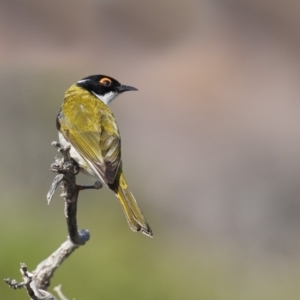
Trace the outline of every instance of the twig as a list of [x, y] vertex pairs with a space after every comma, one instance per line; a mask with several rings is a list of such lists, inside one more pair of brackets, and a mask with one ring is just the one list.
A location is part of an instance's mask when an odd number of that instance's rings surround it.
[[76, 215], [77, 211], [77, 203], [79, 191], [88, 188], [100, 188], [99, 183], [91, 187], [83, 187], [76, 185], [76, 176], [79, 170], [75, 162], [70, 158], [69, 147], [65, 148], [55, 141], [51, 144], [58, 149], [62, 156], [62, 158], [56, 158], [54, 163], [51, 166], [51, 170], [58, 173], [53, 182], [47, 195], [48, 204], [50, 202], [55, 191], [60, 183], [62, 187], [62, 197], [64, 198], [65, 206], [65, 214], [69, 236], [68, 240], [66, 241], [46, 259], [40, 263], [32, 273], [29, 273], [25, 264], [21, 264], [21, 273], [23, 278], [23, 282], [19, 283], [15, 280], [5, 279], [5, 281], [11, 288], [16, 289], [25, 288], [31, 300], [55, 300], [56, 298], [48, 292], [46, 291], [50, 284], [50, 281], [56, 269], [80, 246], [85, 244], [90, 238], [89, 231], [84, 229], [79, 231], [78, 232]]
[[55, 190], [61, 182], [62, 190], [62, 194], [60, 195], [64, 198], [65, 204], [65, 215], [67, 223], [68, 231], [70, 240], [77, 245], [83, 245], [89, 240], [90, 236], [87, 230], [78, 231], [76, 215], [77, 213], [77, 204], [78, 196], [79, 192], [82, 188], [76, 185], [76, 176], [79, 170], [77, 165], [70, 157], [69, 151], [70, 149], [69, 147], [65, 148], [61, 146], [61, 144], [57, 142], [53, 142], [52, 145], [57, 148], [60, 153], [62, 154], [63, 158], [56, 158], [55, 162], [51, 166], [51, 171], [58, 173], [53, 182], [47, 196], [48, 203], [50, 203], [52, 197]]
[[62, 292], [61, 289], [62, 285], [61, 284], [55, 287], [54, 288], [53, 290], [57, 293], [61, 300], [68, 300], [67, 296], [66, 298], [65, 296]]
[[28, 271], [26, 264], [22, 263], [21, 264], [20, 272], [22, 273], [23, 282], [19, 283], [15, 280], [8, 279], [4, 279], [4, 280], [9, 286], [10, 287], [14, 289], [18, 289], [25, 288], [30, 299], [35, 300], [56, 300], [56, 298], [48, 292], [44, 290], [37, 288], [36, 283], [34, 279], [34, 275], [29, 272]]

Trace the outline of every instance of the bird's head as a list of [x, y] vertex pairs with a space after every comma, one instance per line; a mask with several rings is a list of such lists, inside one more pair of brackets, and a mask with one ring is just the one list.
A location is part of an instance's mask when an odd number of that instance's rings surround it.
[[106, 104], [108, 104], [120, 94], [127, 91], [136, 91], [137, 89], [131, 86], [123, 85], [119, 82], [113, 78], [108, 76], [102, 75], [92, 75], [79, 80], [76, 85], [85, 89], [93, 94], [102, 101]]

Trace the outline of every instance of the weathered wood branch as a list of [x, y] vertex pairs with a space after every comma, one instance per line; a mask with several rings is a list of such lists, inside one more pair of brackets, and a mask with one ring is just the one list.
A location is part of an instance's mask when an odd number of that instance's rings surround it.
[[77, 164], [70, 158], [69, 152], [70, 148], [64, 148], [57, 142], [53, 142], [52, 144], [61, 154], [63, 158], [56, 158], [54, 163], [51, 166], [51, 170], [57, 174], [47, 195], [48, 204], [50, 202], [55, 191], [60, 184], [62, 188], [62, 195], [65, 204], [64, 213], [66, 218], [68, 233], [69, 235], [67, 240], [55, 251], [47, 258], [39, 264], [32, 273], [28, 272], [26, 264], [21, 264], [21, 272], [23, 280], [20, 284], [16, 280], [4, 279], [8, 286], [15, 289], [25, 288], [30, 299], [35, 300], [55, 300], [56, 298], [47, 291], [50, 284], [50, 281], [56, 269], [79, 247], [85, 244], [90, 238], [89, 231], [85, 229], [78, 231], [76, 214], [77, 216], [77, 204], [79, 191], [86, 188], [99, 188], [99, 186], [83, 187], [76, 185], [76, 176], [79, 171]]

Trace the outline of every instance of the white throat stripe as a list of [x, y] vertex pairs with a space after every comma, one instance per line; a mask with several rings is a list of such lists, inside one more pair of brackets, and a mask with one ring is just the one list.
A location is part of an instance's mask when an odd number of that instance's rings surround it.
[[100, 96], [93, 92], [92, 92], [96, 97], [107, 105], [117, 96], [117, 93], [115, 92], [110, 92], [106, 94], [105, 95], [100, 97]]

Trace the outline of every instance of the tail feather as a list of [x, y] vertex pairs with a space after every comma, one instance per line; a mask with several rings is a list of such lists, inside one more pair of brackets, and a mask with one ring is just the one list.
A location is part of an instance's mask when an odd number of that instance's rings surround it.
[[116, 191], [116, 195], [118, 198], [121, 204], [130, 228], [134, 231], [140, 231], [146, 235], [152, 237], [153, 235], [152, 231], [150, 227], [139, 208], [135, 199], [128, 187], [123, 174], [122, 173], [120, 180], [119, 185]]

